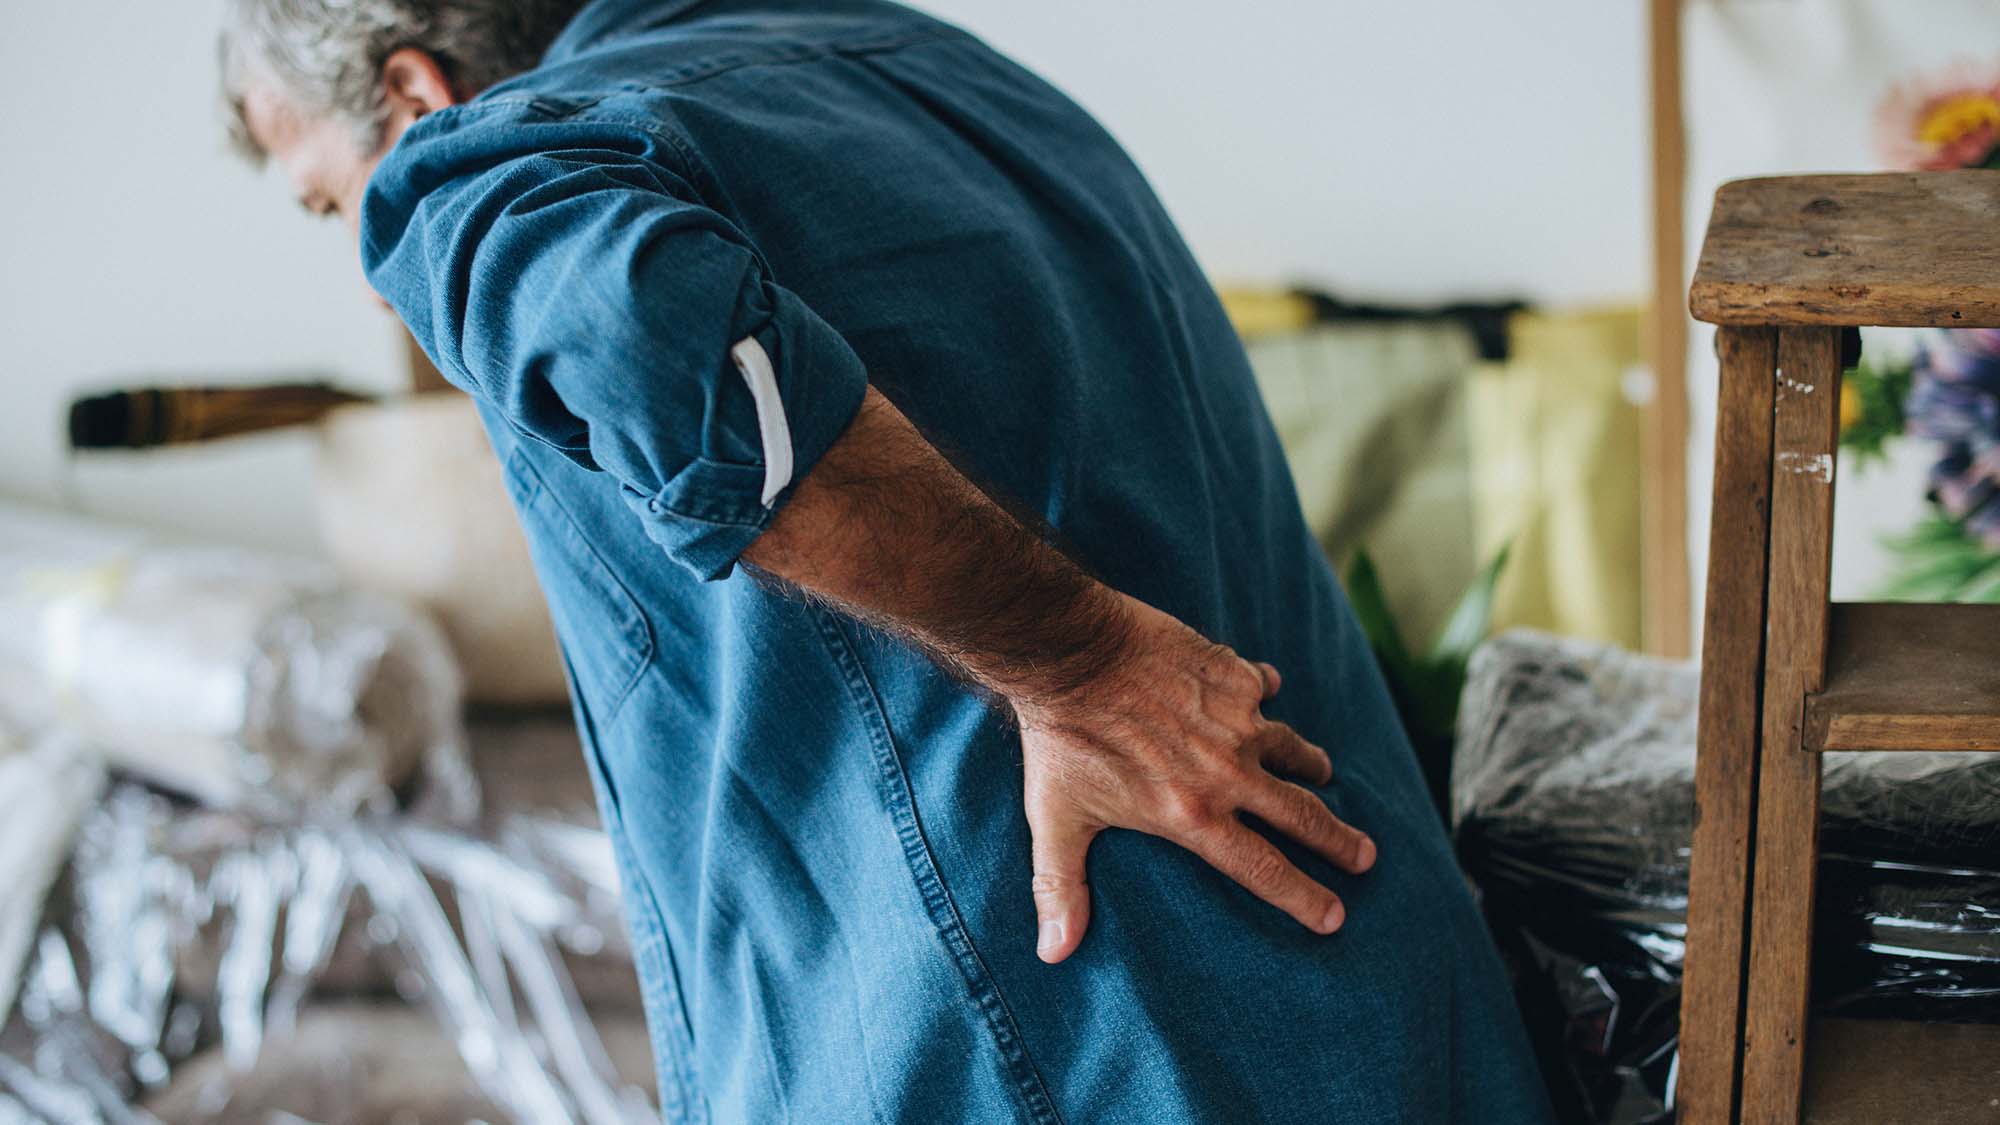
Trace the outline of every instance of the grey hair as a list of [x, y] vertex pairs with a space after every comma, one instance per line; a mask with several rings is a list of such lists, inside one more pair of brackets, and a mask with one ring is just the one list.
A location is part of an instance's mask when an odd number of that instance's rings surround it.
[[414, 47], [432, 56], [460, 96], [466, 97], [534, 66], [584, 0], [228, 0], [219, 46], [224, 98], [231, 112], [230, 133], [234, 146], [255, 161], [265, 155], [245, 124], [245, 97], [253, 84], [268, 84], [303, 116], [345, 122], [362, 148], [372, 150], [380, 145], [389, 115], [380, 76], [383, 63], [397, 50]]

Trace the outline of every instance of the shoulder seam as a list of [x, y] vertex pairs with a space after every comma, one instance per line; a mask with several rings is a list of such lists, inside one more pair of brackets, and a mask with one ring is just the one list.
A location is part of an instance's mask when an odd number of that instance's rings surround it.
[[[794, 45], [760, 52], [733, 51], [696, 58], [665, 71], [657, 77], [630, 81], [618, 86], [614, 92], [640, 92], [671, 89], [692, 84], [729, 72], [750, 67], [794, 65], [834, 57], [859, 57], [888, 53], [919, 43], [948, 38], [971, 38], [964, 30], [948, 24], [937, 24], [872, 31], [867, 34], [820, 43]], [[551, 99], [531, 93], [497, 95], [489, 100], [476, 98], [465, 105], [528, 104], [540, 109], [552, 107]], [[587, 108], [610, 94], [579, 101], [577, 109]], [[567, 65], [570, 59], [554, 65]]]

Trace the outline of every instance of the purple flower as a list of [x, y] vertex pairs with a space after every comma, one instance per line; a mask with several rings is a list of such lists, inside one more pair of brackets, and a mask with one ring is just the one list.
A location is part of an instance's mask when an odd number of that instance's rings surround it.
[[1912, 388], [1906, 406], [1907, 433], [1942, 443], [1942, 454], [1930, 472], [1931, 495], [1951, 516], [1965, 521], [1967, 531], [1988, 547], [2000, 551], [2000, 330], [1969, 329], [1931, 333], [1914, 359]]

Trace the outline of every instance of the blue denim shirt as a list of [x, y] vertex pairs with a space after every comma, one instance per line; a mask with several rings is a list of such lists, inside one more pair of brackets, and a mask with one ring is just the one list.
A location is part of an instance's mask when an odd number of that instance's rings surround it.
[[[578, 722], [619, 859], [667, 1116], [688, 1121], [1507, 1121], [1539, 1118], [1541, 1097], [1501, 975], [1364, 644], [1306, 526], [1244, 355], [1208, 283], [1138, 170], [1106, 133], [1060, 93], [958, 29], [877, 0], [595, 0], [535, 69], [412, 125], [370, 181], [361, 238], [367, 273], [447, 377], [476, 398], [501, 458], [563, 643]], [[975, 481], [1046, 518], [1074, 554], [1107, 581], [1284, 673], [1287, 687], [1267, 710], [1334, 753], [1328, 803], [1380, 843], [1377, 869], [1355, 879], [1291, 848], [1291, 855], [1348, 900], [1344, 931], [1316, 937], [1169, 842], [1124, 831], [1101, 836], [1089, 857], [1095, 918], [1081, 950], [1059, 967], [1037, 961], [1018, 736], [990, 706], [897, 639], [756, 585], [733, 564], [840, 433], [872, 381]]]

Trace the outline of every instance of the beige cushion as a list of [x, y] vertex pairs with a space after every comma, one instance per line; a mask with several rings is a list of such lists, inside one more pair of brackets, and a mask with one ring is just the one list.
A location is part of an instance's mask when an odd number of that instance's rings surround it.
[[413, 600], [437, 616], [464, 669], [470, 702], [509, 705], [560, 703], [568, 699], [554, 635], [522, 535], [472, 401], [456, 392], [416, 396], [385, 404], [348, 407], [329, 416], [319, 429], [316, 478], [318, 518], [330, 554], [347, 582]]

